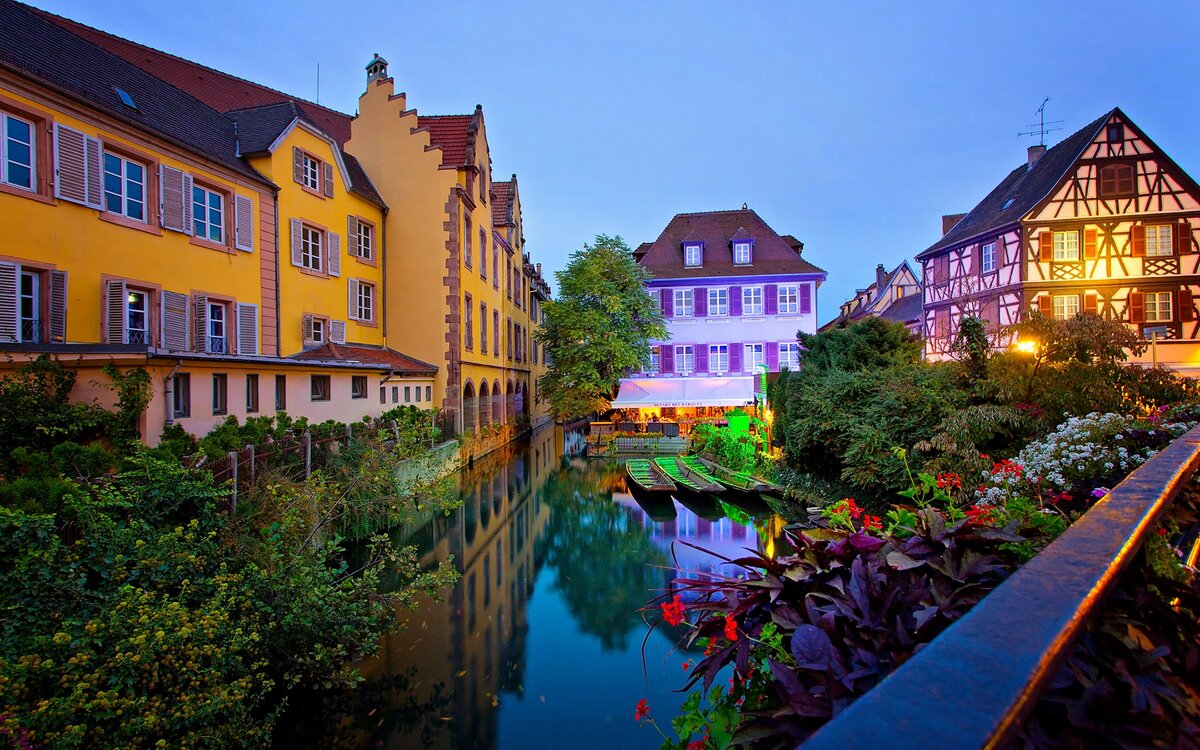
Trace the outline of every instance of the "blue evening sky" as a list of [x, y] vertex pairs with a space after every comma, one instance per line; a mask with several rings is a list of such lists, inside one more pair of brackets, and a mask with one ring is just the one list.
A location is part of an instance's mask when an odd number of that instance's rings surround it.
[[779, 233], [792, 233], [806, 243], [805, 257], [830, 273], [818, 297], [821, 322], [835, 315], [839, 302], [870, 282], [877, 262], [891, 267], [931, 245], [940, 234], [940, 214], [967, 211], [1024, 158], [1030, 139], [1018, 137], [1047, 95], [1049, 119], [1065, 121], [1047, 139], [1052, 144], [1117, 105], [1186, 170], [1200, 178], [1200, 99], [1197, 88], [1200, 3], [1193, 0], [1130, 2], [663, 2], [300, 2], [225, 0], [185, 3], [168, 0], [35, 0], [36, 5], [99, 28], [305, 98], [315, 98], [317, 62], [321, 72], [321, 103], [351, 113], [365, 84], [364, 66], [375, 51], [387, 58], [398, 89], [423, 114], [468, 113], [483, 104], [496, 176], [519, 174], [529, 251], [552, 272], [596, 233], [621, 234], [632, 246], [655, 239], [675, 213], [736, 208], [747, 202]]

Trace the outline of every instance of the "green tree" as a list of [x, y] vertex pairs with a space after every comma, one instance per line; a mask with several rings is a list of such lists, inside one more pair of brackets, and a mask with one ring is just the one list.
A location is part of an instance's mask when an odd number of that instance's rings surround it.
[[572, 254], [568, 266], [555, 274], [559, 292], [556, 298], [545, 305], [545, 320], [534, 339], [544, 346], [552, 362], [549, 372], [539, 379], [539, 388], [556, 417], [562, 418], [606, 410], [617, 393], [620, 379], [629, 372], [641, 369], [650, 362], [650, 340], [666, 338], [667, 332], [660, 308], [646, 292], [645, 284], [651, 276], [636, 263], [629, 246], [618, 236], [597, 235], [595, 242]]

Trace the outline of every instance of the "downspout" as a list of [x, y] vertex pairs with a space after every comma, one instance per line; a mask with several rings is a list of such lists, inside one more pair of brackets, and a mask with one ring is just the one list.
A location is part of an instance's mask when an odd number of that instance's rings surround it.
[[166, 406], [166, 415], [164, 423], [164, 428], [171, 426], [174, 422], [173, 413], [174, 415], [173, 390], [172, 385], [174, 377], [178, 372], [182, 365], [182, 360], [177, 359], [173, 368], [164, 380], [164, 399]]
[[388, 209], [385, 205], [382, 212], [383, 216], [381, 235], [380, 259], [382, 280], [381, 309], [383, 346], [388, 349], [388, 318], [387, 314], [388, 298], [387, 251], [387, 219]]
[[280, 240], [279, 231], [280, 227], [279, 214], [279, 191], [277, 187], [273, 195], [274, 213], [275, 247], [275, 303], [276, 357], [282, 357], [281, 349], [282, 341], [281, 337], [280, 294], [280, 254], [279, 250]]

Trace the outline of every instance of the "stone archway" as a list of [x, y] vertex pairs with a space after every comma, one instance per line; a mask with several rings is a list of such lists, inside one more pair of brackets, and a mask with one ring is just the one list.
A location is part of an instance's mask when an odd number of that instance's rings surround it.
[[503, 414], [504, 396], [498, 380], [494, 380], [492, 386], [491, 417], [493, 422], [500, 425], [506, 421]]
[[479, 389], [477, 406], [478, 418], [478, 426], [482, 428], [490, 424], [491, 404], [488, 382], [485, 380], [480, 383]]
[[477, 402], [474, 387], [469, 380], [463, 385], [462, 398], [463, 408], [462, 412], [463, 422], [462, 428], [463, 432], [469, 434], [475, 432], [476, 428]]

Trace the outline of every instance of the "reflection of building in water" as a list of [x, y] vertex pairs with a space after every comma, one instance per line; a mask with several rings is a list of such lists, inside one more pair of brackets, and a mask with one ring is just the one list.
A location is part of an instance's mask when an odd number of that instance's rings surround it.
[[422, 565], [430, 567], [452, 557], [462, 577], [446, 602], [423, 601], [412, 615], [402, 614], [408, 629], [383, 639], [379, 656], [360, 665], [366, 680], [384, 680], [416, 669], [412, 686], [391, 695], [383, 712], [414, 700], [425, 701], [449, 690], [452, 697], [424, 727], [433, 729], [433, 738], [421, 737], [421, 727], [404, 728], [375, 738], [386, 747], [487, 748], [494, 746], [496, 730], [494, 702], [498, 693], [521, 691], [526, 629], [525, 607], [543, 560], [537, 556], [538, 542], [544, 533], [551, 512], [538, 493], [547, 476], [559, 468], [563, 438], [561, 431], [551, 426], [532, 435], [528, 450], [500, 452], [480, 462], [459, 484], [463, 506], [448, 517], [438, 515], [412, 537], [422, 551]]

